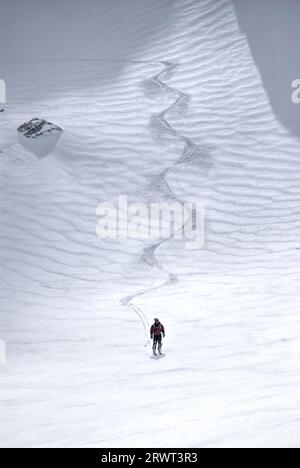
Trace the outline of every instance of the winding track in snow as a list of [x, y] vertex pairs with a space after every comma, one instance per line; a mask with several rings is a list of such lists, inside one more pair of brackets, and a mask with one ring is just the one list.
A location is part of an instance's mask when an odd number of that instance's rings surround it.
[[[188, 104], [191, 99], [189, 95], [179, 90], [168, 85], [163, 81], [164, 77], [170, 76], [178, 66], [177, 63], [162, 61], [158, 62], [148, 61], [134, 61], [138, 63], [159, 64], [164, 67], [162, 71], [150, 78], [150, 82], [166, 93], [175, 95], [177, 99], [168, 107], [160, 113], [152, 116], [151, 123], [153, 127], [163, 129], [165, 133], [180, 140], [184, 145], [183, 151], [177, 160], [157, 177], [157, 186], [160, 191], [167, 194], [169, 199], [178, 202], [183, 205], [184, 201], [177, 196], [168, 183], [168, 173], [177, 166], [189, 161], [193, 160], [203, 153], [202, 149], [188, 138], [176, 130], [167, 119], [167, 115], [177, 108]], [[158, 249], [164, 244], [172, 239], [172, 236], [168, 239], [164, 239], [144, 249], [142, 256], [142, 261], [152, 268], [156, 268], [167, 275], [167, 280], [160, 285], [155, 287], [149, 287], [133, 295], [125, 297], [120, 301], [122, 306], [130, 308], [139, 318], [144, 328], [147, 339], [145, 347], [149, 345], [150, 341], [148, 338], [149, 335], [150, 325], [144, 312], [133, 302], [137, 299], [165, 287], [176, 283], [178, 279], [176, 275], [171, 273], [163, 267], [157, 256]]]

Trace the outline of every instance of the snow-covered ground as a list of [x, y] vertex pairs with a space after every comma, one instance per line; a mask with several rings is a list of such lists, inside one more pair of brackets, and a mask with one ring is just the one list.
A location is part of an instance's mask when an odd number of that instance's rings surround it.
[[[300, 194], [300, 141], [277, 119], [245, 36], [240, 27], [231, 0], [89, 0], [42, 2], [31, 0], [13, 0], [1, 3], [1, 76], [8, 84], [7, 110], [0, 115], [1, 256], [0, 337], [7, 345], [7, 364], [1, 366], [1, 406], [0, 447], [299, 447], [300, 419], [300, 315], [300, 238], [299, 206]], [[130, 201], [159, 201], [170, 195], [160, 179], [167, 169], [167, 182], [176, 199], [205, 201], [205, 247], [198, 251], [187, 251], [183, 242], [171, 240], [155, 250], [149, 262], [145, 254], [153, 244], [141, 241], [101, 241], [96, 235], [96, 209], [100, 202], [115, 201], [120, 194], [127, 194]], [[47, 119], [65, 130], [53, 153], [40, 160], [19, 145], [16, 128], [34, 117]], [[165, 359], [152, 361], [145, 330], [157, 315], [166, 326]], [[191, 157], [179, 164], [187, 141], [194, 145]], [[165, 116], [172, 130], [159, 125], [159, 115], [171, 107]], [[190, 98], [184, 105], [171, 106], [182, 95]], [[130, 308], [123, 299], [133, 297]]]

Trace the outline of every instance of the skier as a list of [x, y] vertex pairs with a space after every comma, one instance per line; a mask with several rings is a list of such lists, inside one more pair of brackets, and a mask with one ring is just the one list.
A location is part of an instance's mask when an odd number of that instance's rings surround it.
[[156, 350], [158, 346], [158, 351], [159, 355], [162, 355], [162, 336], [165, 337], [165, 330], [164, 326], [160, 323], [159, 319], [155, 318], [154, 323], [151, 328], [150, 332], [151, 336], [151, 339], [153, 339], [153, 353], [156, 357], [157, 353]]

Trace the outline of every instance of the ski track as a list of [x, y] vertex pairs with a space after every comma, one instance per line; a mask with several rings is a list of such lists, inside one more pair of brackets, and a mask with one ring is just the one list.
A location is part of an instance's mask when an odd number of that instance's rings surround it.
[[[180, 133], [171, 125], [167, 119], [167, 115], [178, 107], [188, 104], [191, 98], [187, 94], [167, 85], [163, 80], [164, 77], [169, 77], [177, 68], [180, 64], [164, 61], [158, 62], [142, 61], [138, 61], [141, 63], [156, 64], [158, 63], [165, 68], [149, 80], [169, 95], [170, 92], [178, 97], [170, 106], [157, 115], [152, 116], [152, 125], [161, 127], [168, 134], [179, 139], [184, 145], [183, 152], [176, 162], [160, 174], [157, 177], [159, 187], [162, 193], [168, 193], [168, 197], [173, 200], [183, 204], [185, 201], [177, 197], [175, 192], [171, 188], [168, 182], [168, 173], [174, 168], [187, 161], [191, 161], [196, 157], [198, 157], [201, 150], [199, 146], [194, 144], [191, 140]], [[147, 338], [149, 336], [150, 324], [142, 310], [133, 302], [137, 299], [159, 290], [163, 288], [177, 283], [178, 279], [177, 275], [171, 273], [162, 266], [157, 255], [159, 248], [169, 240], [165, 239], [157, 243], [145, 248], [142, 257], [142, 261], [146, 264], [163, 272], [167, 275], [168, 279], [159, 286], [155, 287], [147, 288], [131, 296], [128, 296], [120, 300], [121, 305], [128, 307], [136, 314], [142, 323]], [[149, 344], [148, 340], [145, 346]]]
[[[135, 312], [142, 323], [147, 339], [150, 331], [150, 324], [147, 319], [141, 308], [134, 304], [134, 301], [139, 298], [172, 284], [177, 283], [177, 276], [173, 275], [163, 268], [158, 258], [157, 253], [158, 249], [168, 240], [162, 240], [162, 241], [144, 249], [142, 256], [142, 260], [152, 268], [156, 268], [161, 271], [162, 271], [168, 276], [168, 280], [159, 286], [145, 289], [144, 290], [133, 295], [123, 298], [120, 302], [123, 306], [128, 307], [134, 312]], [[174, 71], [177, 66], [175, 63], [163, 62], [159, 62], [164, 68], [163, 70], [154, 76], [151, 80], [153, 83], [168, 93], [171, 92], [177, 95], [177, 100], [157, 116], [152, 117], [153, 121], [162, 125], [167, 133], [177, 137], [185, 143], [184, 156], [186, 153], [186, 148], [190, 152], [193, 148], [192, 142], [178, 133], [169, 123], [166, 118], [167, 114], [173, 110], [177, 106], [183, 103], [187, 103], [190, 99], [187, 95], [165, 84], [161, 79], [167, 74]], [[183, 162], [183, 155], [178, 160], [157, 178], [162, 179], [169, 192], [169, 196], [181, 202], [176, 196], [169, 186], [167, 180], [168, 172], [174, 167]], [[148, 340], [145, 346], [146, 346], [151, 342]], [[145, 63], [152, 63], [150, 62], [142, 62]]]

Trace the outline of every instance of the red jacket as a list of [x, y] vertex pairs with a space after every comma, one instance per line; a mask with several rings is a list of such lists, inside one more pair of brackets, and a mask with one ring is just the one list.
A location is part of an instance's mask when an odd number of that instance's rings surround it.
[[151, 338], [152, 338], [154, 334], [154, 336], [158, 336], [162, 334], [165, 336], [165, 331], [164, 327], [160, 322], [156, 327], [155, 324], [153, 324], [150, 331], [151, 333]]

